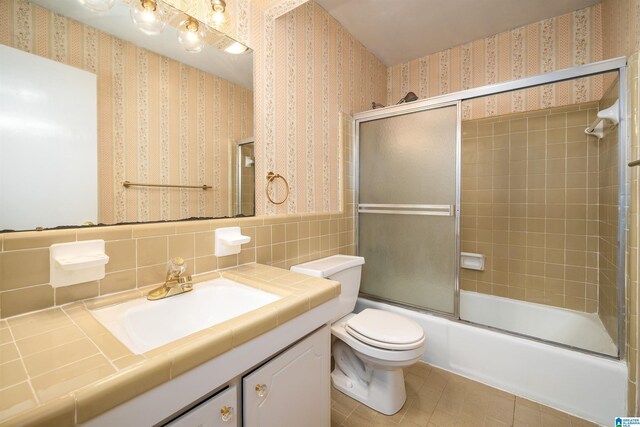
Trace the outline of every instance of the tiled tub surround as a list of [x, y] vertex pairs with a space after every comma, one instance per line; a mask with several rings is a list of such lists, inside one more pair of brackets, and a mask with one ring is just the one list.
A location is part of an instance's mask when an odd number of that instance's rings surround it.
[[463, 122], [462, 153], [462, 251], [482, 253], [486, 256], [485, 272], [461, 269], [461, 285], [463, 289], [588, 312], [597, 312], [598, 305], [598, 140], [583, 131], [597, 115], [597, 102]]
[[32, 422], [38, 425], [74, 425], [85, 421], [155, 387], [300, 315], [338, 296], [340, 292], [340, 283], [295, 273], [279, 268], [257, 264], [250, 264], [219, 273], [211, 273], [198, 277], [198, 281], [222, 276], [283, 296], [280, 300], [266, 306], [140, 355], [134, 355], [101, 325], [87, 310], [142, 296], [146, 289], [140, 289], [113, 296], [88, 300], [0, 321], [0, 425], [14, 425]]
[[[125, 291], [163, 282], [166, 274], [166, 261], [178, 255], [186, 260], [189, 274], [198, 274], [254, 262], [286, 268], [298, 263], [339, 253], [354, 254], [352, 205], [348, 203], [345, 213], [288, 215], [234, 219], [211, 220], [71, 229], [0, 234], [3, 249], [0, 253], [0, 317], [4, 318], [92, 297]], [[91, 239], [104, 239], [109, 262], [106, 266], [106, 277], [101, 280], [55, 289], [49, 285], [49, 248], [50, 244]], [[218, 258], [214, 256], [214, 229], [240, 225], [242, 234], [251, 237], [251, 242], [242, 246], [241, 254]]]

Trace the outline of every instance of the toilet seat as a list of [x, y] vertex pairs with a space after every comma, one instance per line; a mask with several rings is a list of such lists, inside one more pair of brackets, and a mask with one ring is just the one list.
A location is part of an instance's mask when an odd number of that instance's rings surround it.
[[410, 350], [422, 347], [425, 340], [424, 332], [421, 326], [413, 321], [395, 313], [376, 309], [365, 309], [360, 313], [348, 319], [345, 323], [345, 329], [347, 333], [362, 342], [375, 347], [387, 350]]
[[344, 342], [363, 357], [372, 360], [378, 360], [381, 365], [389, 367], [398, 366], [407, 366], [412, 363], [421, 358], [425, 350], [425, 343], [424, 339], [416, 348], [411, 349], [399, 350], [387, 349], [369, 344], [355, 337], [347, 331], [346, 323], [358, 314], [350, 313], [332, 324], [332, 335]]

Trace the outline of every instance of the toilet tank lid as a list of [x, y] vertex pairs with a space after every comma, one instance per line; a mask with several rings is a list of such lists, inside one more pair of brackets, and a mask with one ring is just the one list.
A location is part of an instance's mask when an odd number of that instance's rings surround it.
[[325, 278], [344, 270], [365, 264], [364, 257], [341, 255], [335, 255], [329, 257], [323, 258], [297, 265], [291, 267], [291, 271], [317, 277], [321, 277]]

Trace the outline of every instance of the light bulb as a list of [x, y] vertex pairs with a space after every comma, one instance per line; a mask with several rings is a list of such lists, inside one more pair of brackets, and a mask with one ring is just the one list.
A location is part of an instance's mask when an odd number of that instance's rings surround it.
[[115, 0], [78, 0], [81, 5], [92, 11], [97, 12], [106, 12], [112, 9], [115, 3]]
[[248, 47], [238, 42], [235, 42], [223, 50], [228, 53], [233, 54], [241, 54], [247, 51]]
[[190, 17], [181, 23], [178, 33], [178, 41], [186, 51], [193, 53], [198, 53], [204, 48], [204, 39], [205, 35], [203, 30], [200, 29], [200, 25], [197, 21]]
[[166, 24], [164, 19], [166, 12], [164, 8], [155, 0], [141, 0], [135, 7], [131, 8], [131, 16], [132, 20], [138, 29], [144, 33], [150, 35], [157, 35], [162, 32]]
[[214, 28], [219, 29], [226, 21], [225, 11], [226, 9], [226, 3], [222, 0], [211, 0], [211, 11], [208, 15], [206, 19], [206, 23]]

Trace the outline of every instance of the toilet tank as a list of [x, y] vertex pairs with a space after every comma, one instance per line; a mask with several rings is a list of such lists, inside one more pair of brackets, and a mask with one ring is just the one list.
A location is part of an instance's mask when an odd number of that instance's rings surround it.
[[339, 297], [339, 314], [334, 321], [350, 313], [354, 310], [359, 291], [362, 265], [364, 264], [364, 258], [357, 256], [335, 255], [329, 257], [323, 258], [297, 265], [291, 267], [291, 271], [317, 277], [321, 277], [340, 282], [341, 286], [341, 293]]

